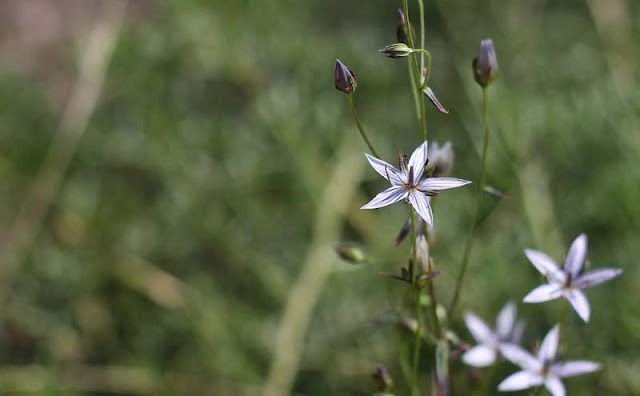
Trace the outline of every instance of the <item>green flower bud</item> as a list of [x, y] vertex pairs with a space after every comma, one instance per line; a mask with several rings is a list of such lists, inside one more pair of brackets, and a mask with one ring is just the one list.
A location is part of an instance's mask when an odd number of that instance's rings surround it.
[[348, 95], [355, 91], [357, 85], [354, 73], [347, 66], [343, 64], [340, 60], [336, 59], [335, 76], [335, 85], [336, 89]]
[[349, 243], [345, 243], [333, 248], [338, 256], [345, 261], [352, 264], [357, 264], [364, 263], [368, 262], [368, 258], [361, 248]]
[[478, 51], [478, 55], [474, 59], [472, 64], [475, 81], [483, 87], [487, 86], [496, 78], [498, 70], [498, 63], [494, 47], [491, 39], [488, 39], [481, 41]]
[[382, 53], [387, 57], [394, 59], [399, 58], [406, 57], [415, 51], [403, 43], [396, 43], [383, 47], [378, 51]]

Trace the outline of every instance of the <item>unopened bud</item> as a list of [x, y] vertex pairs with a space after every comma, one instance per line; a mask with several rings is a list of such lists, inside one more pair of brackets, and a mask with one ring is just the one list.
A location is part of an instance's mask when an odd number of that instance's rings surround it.
[[386, 368], [382, 365], [377, 365], [375, 372], [371, 375], [379, 391], [384, 392], [390, 389], [393, 385], [393, 381]]
[[418, 328], [418, 324], [417, 320], [411, 317], [405, 316], [403, 317], [402, 317], [400, 322], [402, 326], [403, 327], [408, 330], [412, 333], [414, 334], [417, 332]]
[[411, 221], [407, 220], [404, 224], [397, 236], [392, 244], [393, 248], [398, 246], [402, 243], [409, 233], [411, 229]]
[[344, 93], [349, 95], [356, 89], [357, 85], [354, 73], [347, 66], [343, 64], [340, 60], [336, 59], [335, 76], [335, 85], [336, 89]]
[[407, 27], [405, 17], [403, 11], [400, 9], [398, 9], [398, 20], [396, 33], [398, 43], [410, 44], [409, 43], [407, 31]]
[[383, 47], [378, 51], [382, 53], [387, 57], [394, 59], [406, 57], [410, 55], [410, 54], [415, 51], [403, 43], [396, 43]]
[[437, 142], [432, 142], [429, 152], [429, 165], [434, 168], [431, 175], [435, 177], [442, 177], [447, 176], [453, 167], [454, 155], [451, 143], [447, 142], [440, 147]]
[[418, 235], [416, 238], [416, 257], [417, 263], [421, 273], [422, 274], [428, 273], [431, 270], [428, 268], [429, 258], [429, 246], [426, 237], [423, 235]]
[[334, 249], [338, 256], [345, 261], [352, 264], [358, 264], [368, 262], [368, 258], [362, 249], [352, 244], [345, 243], [335, 247]]
[[491, 39], [485, 39], [487, 40], [482, 40], [478, 49], [478, 55], [474, 59], [472, 64], [473, 68], [474, 78], [477, 83], [483, 87], [487, 86], [496, 78], [498, 70], [498, 63], [494, 47]]

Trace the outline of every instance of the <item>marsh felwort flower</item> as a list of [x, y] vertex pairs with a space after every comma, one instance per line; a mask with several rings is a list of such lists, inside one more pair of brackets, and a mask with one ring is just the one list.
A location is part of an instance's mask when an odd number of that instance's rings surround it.
[[569, 301], [577, 313], [585, 322], [589, 322], [590, 310], [588, 300], [581, 290], [590, 287], [600, 284], [621, 274], [623, 270], [615, 268], [602, 268], [583, 273], [584, 264], [587, 250], [587, 238], [585, 234], [580, 234], [573, 242], [566, 258], [563, 269], [559, 269], [555, 262], [546, 254], [536, 250], [526, 249], [525, 254], [539, 272], [547, 278], [548, 284], [537, 287], [524, 297], [524, 303], [537, 303], [563, 297]]
[[515, 391], [538, 386], [543, 384], [553, 396], [564, 396], [566, 392], [561, 378], [590, 373], [596, 371], [600, 368], [600, 364], [589, 361], [577, 361], [555, 362], [559, 335], [559, 326], [555, 325], [545, 337], [538, 352], [537, 356], [533, 356], [529, 352], [514, 344], [505, 345], [501, 350], [502, 354], [509, 360], [521, 367], [522, 370], [511, 375], [501, 382], [497, 388], [501, 391]]
[[454, 178], [442, 177], [438, 178], [427, 175], [423, 178], [425, 165], [427, 164], [427, 142], [425, 141], [412, 154], [407, 164], [402, 155], [400, 162], [400, 170], [384, 161], [367, 154], [367, 159], [376, 172], [391, 182], [392, 187], [380, 193], [360, 209], [374, 209], [383, 207], [405, 199], [428, 224], [433, 224], [433, 216], [428, 197], [438, 195], [437, 191], [459, 187], [469, 183], [470, 181]]
[[508, 302], [502, 309], [498, 315], [496, 322], [496, 327], [495, 331], [491, 330], [487, 324], [477, 316], [472, 313], [466, 313], [464, 319], [467, 327], [478, 344], [464, 353], [462, 357], [464, 363], [471, 366], [478, 367], [485, 367], [493, 364], [496, 360], [499, 353], [504, 345], [515, 344], [519, 344], [524, 328], [524, 321], [516, 321], [517, 308], [515, 302]]

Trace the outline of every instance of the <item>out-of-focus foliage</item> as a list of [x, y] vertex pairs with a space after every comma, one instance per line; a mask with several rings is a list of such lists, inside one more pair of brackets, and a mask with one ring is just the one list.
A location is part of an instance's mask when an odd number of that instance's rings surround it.
[[[365, 146], [359, 139], [344, 98], [333, 86], [334, 59], [340, 58], [358, 77], [355, 103], [377, 149], [388, 162], [417, 146], [419, 135], [404, 62], [385, 59], [376, 49], [395, 41], [396, 10], [402, 2], [315, 0], [177, 1], [132, 3], [108, 68], [100, 100], [30, 250], [15, 271], [0, 271], [7, 298], [0, 310], [0, 392], [36, 391], [46, 395], [103, 394], [259, 394], [269, 373], [283, 310], [316, 234], [317, 209], [344, 145], [364, 161]], [[562, 329], [562, 356], [603, 362], [601, 372], [566, 381], [570, 395], [639, 394], [640, 273], [636, 269], [640, 248], [640, 174], [639, 7], [629, 0], [446, 2], [427, 2], [427, 47], [433, 55], [432, 87], [450, 115], [428, 108], [429, 140], [452, 141], [456, 158], [453, 176], [476, 180], [481, 140], [480, 91], [472, 77], [471, 62], [481, 38], [493, 38], [501, 70], [490, 90], [491, 140], [488, 184], [511, 195], [511, 200], [486, 199], [485, 213], [493, 212], [480, 226], [460, 307], [492, 319], [508, 299], [519, 300], [541, 280], [522, 252], [526, 246], [546, 251], [560, 262], [568, 244], [581, 232], [588, 233], [590, 265], [622, 267], [623, 277], [587, 292], [594, 312], [588, 326], [571, 313]], [[401, 361], [407, 360], [409, 338], [390, 322], [407, 296], [403, 284], [377, 275], [378, 270], [397, 274], [409, 248], [389, 246], [407, 218], [402, 205], [374, 211], [358, 210], [385, 183], [368, 168], [334, 240], [359, 242], [375, 260], [373, 266], [354, 267], [340, 262], [331, 248], [321, 253], [331, 272], [314, 307], [294, 385], [296, 395], [371, 394], [376, 389], [369, 375], [383, 362], [393, 377], [398, 394], [405, 394]], [[2, 240], [10, 241], [15, 218], [58, 130], [61, 111], [71, 89], [88, 30], [100, 13], [89, 14], [78, 34], [61, 35], [60, 44], [31, 48], [42, 60], [37, 68], [25, 61], [14, 32], [33, 38], [19, 23], [58, 20], [52, 29], [72, 28], [77, 15], [101, 2], [14, 2], [2, 7], [24, 17], [3, 28], [4, 52], [0, 58], [0, 215]], [[456, 190], [434, 201], [436, 240], [431, 252], [442, 275], [436, 279], [437, 296], [445, 304], [450, 299], [471, 214], [473, 188]], [[523, 343], [530, 347], [556, 322], [565, 301], [519, 307], [520, 316], [529, 320]], [[475, 375], [458, 361], [452, 364], [455, 388], [464, 395]], [[424, 347], [421, 379], [427, 391], [435, 351]], [[464, 340], [471, 341], [458, 313], [451, 326]], [[492, 380], [496, 383], [515, 368], [504, 363]], [[57, 12], [36, 14], [34, 3], [44, 3]], [[2, 250], [9, 255], [15, 247], [5, 242]]]

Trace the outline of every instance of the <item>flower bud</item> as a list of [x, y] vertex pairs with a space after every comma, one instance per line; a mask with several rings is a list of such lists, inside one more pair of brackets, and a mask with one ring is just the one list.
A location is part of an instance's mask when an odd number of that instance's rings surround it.
[[393, 383], [392, 379], [387, 370], [385, 366], [381, 365], [377, 365], [375, 372], [371, 375], [379, 391], [384, 392], [388, 390], [392, 387]]
[[382, 53], [387, 57], [394, 59], [399, 58], [406, 57], [415, 51], [403, 43], [396, 43], [383, 47], [378, 51]]
[[358, 264], [368, 262], [368, 258], [361, 248], [348, 243], [344, 243], [334, 248], [336, 253], [340, 258], [349, 263], [354, 264]]
[[354, 73], [346, 66], [340, 60], [336, 59], [335, 76], [335, 85], [336, 89], [348, 95], [352, 93], [356, 89], [357, 85]]
[[411, 224], [410, 220], [407, 220], [404, 224], [397, 236], [392, 244], [393, 248], [398, 246], [402, 243], [409, 233], [411, 229]]
[[495, 50], [491, 39], [482, 40], [478, 49], [478, 54], [476, 58], [474, 58], [472, 65], [473, 66], [474, 78], [477, 83], [483, 87], [487, 86], [496, 78], [498, 70], [498, 65]]
[[429, 246], [426, 237], [423, 235], [418, 235], [416, 238], [416, 260], [421, 274], [425, 274], [430, 271], [429, 266]]
[[441, 146], [436, 142], [432, 142], [429, 152], [429, 166], [434, 168], [431, 175], [435, 177], [443, 177], [448, 175], [452, 168], [454, 160], [454, 155], [451, 143], [447, 142]]
[[409, 43], [407, 31], [407, 27], [404, 14], [402, 10], [398, 8], [398, 20], [396, 34], [398, 43], [403, 43], [408, 45]]

